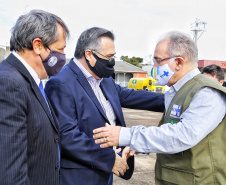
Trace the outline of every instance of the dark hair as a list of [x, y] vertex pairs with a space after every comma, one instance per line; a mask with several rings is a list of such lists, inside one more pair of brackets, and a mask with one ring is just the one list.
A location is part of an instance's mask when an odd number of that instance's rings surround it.
[[74, 54], [75, 58], [80, 59], [84, 56], [85, 50], [89, 49], [93, 50], [100, 51], [102, 50], [102, 46], [100, 38], [103, 37], [107, 37], [113, 40], [114, 42], [114, 34], [110, 31], [103, 28], [96, 27], [92, 27], [92, 28], [85, 30], [80, 36], [77, 42], [75, 52]]
[[213, 75], [211, 76], [216, 76], [216, 77], [220, 83], [221, 80], [224, 80], [224, 73], [223, 69], [219, 66], [214, 64], [210, 64], [212, 65], [209, 65], [203, 68], [201, 73], [204, 74], [202, 73], [207, 73]]
[[11, 29], [10, 48], [11, 52], [12, 50], [19, 51], [23, 50], [26, 48], [30, 50], [34, 49], [33, 48], [32, 43], [35, 38], [39, 38], [42, 40], [44, 47], [49, 47], [47, 46], [54, 42], [58, 40], [57, 27], [57, 23], [61, 25], [64, 31], [65, 36], [69, 39], [69, 30], [61, 18], [51, 13], [41, 10], [32, 10], [28, 13], [20, 16], [16, 22], [15, 26]]
[[222, 86], [226, 87], [226, 82], [224, 81], [222, 85]]

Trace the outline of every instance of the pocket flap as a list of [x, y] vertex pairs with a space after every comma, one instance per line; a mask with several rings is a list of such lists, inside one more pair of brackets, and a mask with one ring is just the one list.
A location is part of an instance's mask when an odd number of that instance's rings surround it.
[[162, 165], [162, 180], [168, 182], [180, 185], [195, 185], [195, 177], [193, 173], [192, 172], [182, 171], [177, 169], [164, 167]]

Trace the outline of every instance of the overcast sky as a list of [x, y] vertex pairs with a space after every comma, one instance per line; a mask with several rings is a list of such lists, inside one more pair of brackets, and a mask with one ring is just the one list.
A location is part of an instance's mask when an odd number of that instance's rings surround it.
[[181, 31], [193, 36], [191, 29], [191, 24], [195, 22], [196, 18], [206, 22], [206, 30], [198, 41], [199, 59], [214, 60], [222, 60], [226, 61], [226, 0], [136, 0], [50, 0], [39, 0], [35, 1], [23, 0], [0, 0], [0, 45], [9, 44], [10, 30], [19, 16], [20, 15], [27, 12], [32, 9], [42, 9], [60, 16], [67, 24], [71, 32], [71, 37], [65, 51], [68, 59], [73, 57], [76, 42], [80, 34], [86, 29], [94, 26], [101, 27], [111, 30], [116, 35], [115, 45], [116, 43], [117, 60], [122, 55], [141, 57], [143, 58], [151, 54], [153, 54], [156, 42], [161, 35], [167, 31], [176, 30]]

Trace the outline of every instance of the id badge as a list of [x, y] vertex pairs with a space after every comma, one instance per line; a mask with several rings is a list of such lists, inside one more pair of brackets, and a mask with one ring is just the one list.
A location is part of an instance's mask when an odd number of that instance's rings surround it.
[[174, 104], [171, 111], [170, 116], [175, 118], [179, 118], [180, 117], [181, 105], [178, 105]]

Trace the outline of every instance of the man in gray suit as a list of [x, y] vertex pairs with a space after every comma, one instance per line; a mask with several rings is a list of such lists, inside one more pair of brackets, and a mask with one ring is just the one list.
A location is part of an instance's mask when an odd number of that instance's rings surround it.
[[41, 10], [33, 10], [28, 13], [19, 17], [15, 25], [12, 29], [12, 33], [10, 41], [10, 49], [12, 52], [7, 59], [0, 63], [0, 156], [0, 185], [59, 185], [59, 148], [58, 123], [51, 106], [45, 96], [41, 80], [49, 76], [56, 75], [65, 63], [66, 59], [64, 53], [64, 49], [66, 45], [66, 39], [69, 35], [69, 31], [66, 25], [58, 16]]

